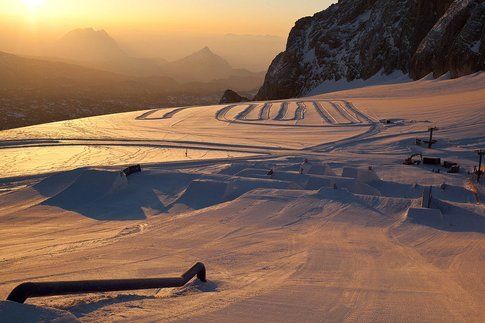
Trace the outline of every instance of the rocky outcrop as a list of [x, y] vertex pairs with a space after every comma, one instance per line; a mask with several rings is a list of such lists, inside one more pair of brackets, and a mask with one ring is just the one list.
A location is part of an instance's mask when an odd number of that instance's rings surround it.
[[410, 72], [413, 78], [418, 79], [432, 72], [434, 77], [438, 77], [450, 71], [451, 77], [458, 77], [472, 73], [484, 69], [485, 65], [485, 45], [485, 2], [476, 0], [460, 0], [453, 3], [434, 26], [421, 43], [412, 59]]
[[[256, 100], [279, 99], [302, 96], [326, 81], [367, 79], [379, 72], [386, 74], [399, 71], [417, 78], [433, 71], [437, 75], [449, 70], [454, 75], [462, 75], [483, 68], [483, 48], [476, 58], [472, 51], [482, 48], [480, 40], [483, 35], [483, 0], [342, 0], [311, 17], [300, 19], [290, 33], [285, 51], [279, 54], [273, 61], [267, 73], [264, 84], [255, 98]], [[464, 52], [468, 53], [465, 60], [458, 59]], [[446, 43], [451, 40], [453, 44], [452, 48], [447, 48]], [[440, 24], [448, 26], [443, 34]], [[447, 55], [445, 62], [437, 56]], [[462, 3], [466, 3], [465, 9], [461, 9]], [[435, 30], [434, 37], [429, 36]], [[421, 55], [418, 49], [422, 49]]]
[[241, 96], [237, 93], [236, 92], [229, 89], [225, 91], [219, 103], [220, 104], [237, 103], [241, 102], [245, 102], [249, 101], [249, 99], [245, 97]]

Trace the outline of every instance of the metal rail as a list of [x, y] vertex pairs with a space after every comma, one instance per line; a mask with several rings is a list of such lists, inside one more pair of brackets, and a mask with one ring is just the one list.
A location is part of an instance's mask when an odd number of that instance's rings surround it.
[[105, 292], [161, 288], [178, 287], [184, 286], [188, 282], [195, 276], [202, 282], [206, 282], [206, 270], [203, 263], [198, 262], [180, 277], [174, 278], [129, 279], [107, 280], [66, 281], [62, 282], [31, 282], [23, 283], [14, 288], [7, 298], [7, 300], [19, 303], [24, 303], [28, 298], [61, 295]]

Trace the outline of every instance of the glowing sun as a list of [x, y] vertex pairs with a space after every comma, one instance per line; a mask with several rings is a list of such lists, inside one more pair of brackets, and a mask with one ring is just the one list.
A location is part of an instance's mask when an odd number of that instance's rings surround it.
[[33, 10], [37, 9], [41, 4], [42, 6], [43, 0], [21, 0], [21, 1], [29, 10]]

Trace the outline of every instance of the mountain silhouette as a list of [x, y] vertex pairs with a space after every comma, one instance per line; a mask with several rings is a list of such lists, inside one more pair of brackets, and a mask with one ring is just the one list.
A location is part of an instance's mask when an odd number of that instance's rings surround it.
[[76, 64], [18, 56], [0, 51], [0, 96], [2, 103], [0, 110], [0, 130], [8, 128], [96, 115], [128, 111], [157, 106], [173, 106], [201, 104], [216, 104], [222, 92], [229, 87], [241, 92], [254, 91], [262, 82], [264, 74], [253, 74], [249, 76], [232, 76], [228, 78], [206, 82], [194, 82], [180, 83], [162, 74], [142, 77], [105, 71]]
[[112, 60], [127, 59], [128, 55], [124, 52], [113, 38], [111, 38], [105, 30], [96, 30], [92, 28], [81, 28], [70, 31], [57, 42], [56, 46], [58, 56], [69, 59], [84, 62], [103, 62]]
[[181, 59], [171, 62], [158, 58], [140, 58], [131, 56], [104, 30], [96, 30], [92, 28], [79, 28], [69, 32], [57, 41], [48, 54], [40, 58], [44, 60], [55, 61], [79, 65], [90, 68], [135, 77], [159, 77], [170, 78], [181, 84], [204, 83], [213, 83], [206, 86], [212, 87], [214, 83], [221, 84], [227, 83], [227, 87], [233, 87], [237, 89], [246, 88], [252, 84], [255, 88], [263, 82], [264, 73], [257, 73], [242, 69], [236, 69], [231, 66], [226, 59], [215, 53], [207, 46]]
[[205, 47], [181, 59], [171, 63], [165, 66], [165, 71], [167, 75], [181, 82], [193, 81], [198, 82], [207, 82], [218, 79], [224, 79], [236, 74], [232, 66], [223, 58], [215, 53], [208, 47]]

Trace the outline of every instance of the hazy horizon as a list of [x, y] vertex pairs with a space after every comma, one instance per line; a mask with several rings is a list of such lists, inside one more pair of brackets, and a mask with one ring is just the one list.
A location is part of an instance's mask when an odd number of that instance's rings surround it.
[[284, 49], [288, 33], [298, 18], [313, 14], [326, 8], [334, 1], [330, 0], [304, 0], [297, 3], [287, 0], [282, 1], [268, 0], [262, 3], [255, 0], [234, 0], [221, 3], [211, 0], [194, 1], [184, 0], [175, 2], [148, 0], [139, 1], [131, 0], [120, 1], [106, 0], [101, 3], [93, 0], [77, 1], [45, 0], [0, 0], [0, 50], [16, 54], [35, 56], [44, 56], [48, 47], [69, 31], [79, 28], [92, 28], [106, 30], [129, 55], [140, 57], [173, 60], [183, 57], [207, 45], [238, 68], [246, 68], [257, 71], [265, 69], [276, 54]]

